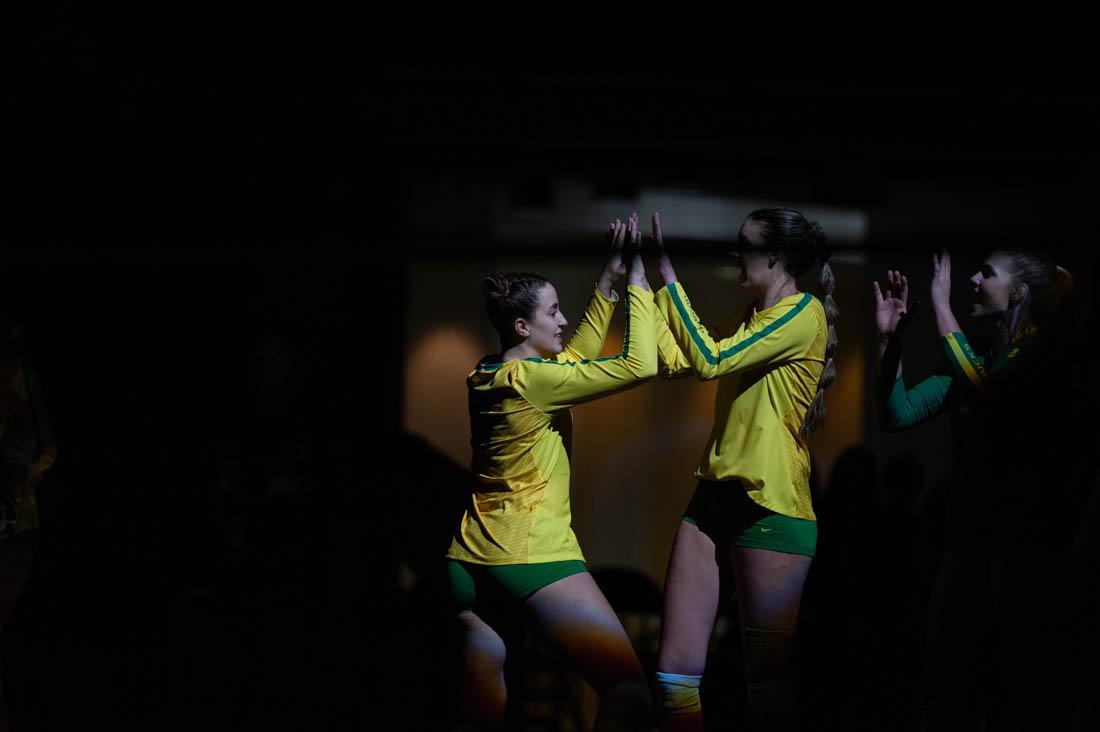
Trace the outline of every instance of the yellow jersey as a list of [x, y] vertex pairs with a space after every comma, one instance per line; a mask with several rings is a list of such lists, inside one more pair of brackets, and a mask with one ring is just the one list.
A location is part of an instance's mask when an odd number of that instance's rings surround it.
[[446, 557], [463, 561], [491, 565], [540, 563], [584, 558], [572, 529], [569, 496], [570, 467], [568, 449], [571, 431], [570, 407], [637, 386], [657, 374], [655, 334], [656, 313], [651, 292], [632, 285], [627, 287], [626, 303], [628, 320], [621, 354], [598, 358], [615, 305], [596, 290], [568, 346], [554, 359], [535, 358], [481, 362], [467, 378], [473, 449], [472, 470], [479, 487], [474, 491]]
[[806, 413], [815, 396], [823, 368], [828, 329], [822, 302], [808, 293], [793, 294], [762, 310], [751, 307], [734, 316], [723, 328], [709, 330], [703, 326], [691, 305], [683, 286], [678, 282], [660, 289], [655, 298], [659, 314], [657, 334], [662, 376], [669, 378], [694, 374], [701, 380], [719, 379], [712, 432], [695, 476], [709, 481], [740, 481], [750, 497], [758, 504], [774, 512], [799, 519], [815, 520], [809, 489], [810, 456], [807, 443], [800, 433]]

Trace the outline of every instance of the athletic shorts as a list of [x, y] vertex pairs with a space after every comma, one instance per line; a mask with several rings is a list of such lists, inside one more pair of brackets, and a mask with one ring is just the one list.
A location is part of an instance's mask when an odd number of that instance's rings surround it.
[[761, 506], [751, 499], [738, 481], [720, 482], [701, 480], [683, 516], [683, 520], [696, 526], [716, 543], [762, 549], [814, 557], [817, 541], [817, 522], [781, 515]]
[[542, 588], [568, 576], [588, 571], [584, 561], [574, 560], [528, 564], [496, 565], [480, 565], [448, 559], [447, 564], [451, 600], [458, 609], [473, 609], [478, 602], [486, 600], [492, 601], [507, 600], [522, 602]]

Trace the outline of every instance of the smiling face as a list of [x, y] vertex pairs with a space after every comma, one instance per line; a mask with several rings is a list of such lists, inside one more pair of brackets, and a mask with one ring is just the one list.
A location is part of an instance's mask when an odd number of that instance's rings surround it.
[[970, 279], [972, 286], [973, 300], [971, 312], [972, 317], [980, 319], [1002, 316], [1014, 302], [1015, 304], [1013, 280], [1009, 270], [1009, 260], [995, 251], [985, 260], [980, 268]]
[[539, 291], [537, 304], [530, 318], [517, 318], [514, 322], [515, 332], [543, 358], [551, 358], [564, 351], [564, 330], [568, 323], [560, 309], [555, 288], [547, 282]]

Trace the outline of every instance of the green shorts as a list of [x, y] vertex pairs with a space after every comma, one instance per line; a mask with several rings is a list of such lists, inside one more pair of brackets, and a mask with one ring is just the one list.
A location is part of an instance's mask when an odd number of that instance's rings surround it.
[[486, 600], [493, 601], [508, 600], [522, 602], [542, 588], [568, 576], [588, 571], [584, 561], [576, 560], [528, 564], [496, 565], [480, 565], [448, 559], [447, 563], [451, 600], [458, 609], [473, 609], [478, 602]]
[[696, 526], [715, 542], [808, 556], [815, 556], [818, 529], [816, 521], [793, 518], [770, 511], [751, 499], [738, 481], [720, 482], [701, 480], [683, 516], [683, 520]]

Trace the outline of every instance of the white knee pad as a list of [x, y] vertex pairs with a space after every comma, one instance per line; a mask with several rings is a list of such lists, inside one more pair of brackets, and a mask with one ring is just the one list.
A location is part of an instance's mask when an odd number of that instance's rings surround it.
[[656, 684], [659, 691], [662, 714], [691, 714], [701, 712], [699, 689], [701, 679], [701, 675], [687, 675], [656, 672]]

